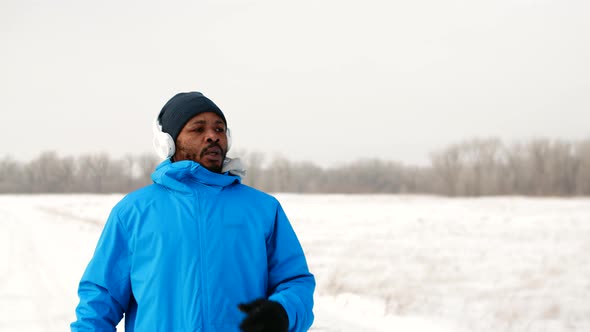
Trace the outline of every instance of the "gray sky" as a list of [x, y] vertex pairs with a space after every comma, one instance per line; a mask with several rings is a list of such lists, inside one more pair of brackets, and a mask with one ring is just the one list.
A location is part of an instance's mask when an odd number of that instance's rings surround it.
[[477, 1], [473, 0], [351, 1], [320, 0], [278, 1], [32, 1], [0, 0], [0, 105], [3, 120], [0, 125], [0, 156], [8, 154], [19, 160], [30, 160], [42, 151], [54, 150], [65, 156], [105, 150], [114, 156], [151, 151], [151, 122], [166, 101], [178, 91], [202, 91], [225, 111], [236, 149], [261, 151], [269, 155], [280, 154], [293, 160], [308, 160], [323, 166], [365, 158], [377, 158], [422, 164], [432, 152], [459, 141], [476, 137], [498, 137], [508, 142], [539, 137], [573, 139], [590, 138], [590, 1], [510, 0]]

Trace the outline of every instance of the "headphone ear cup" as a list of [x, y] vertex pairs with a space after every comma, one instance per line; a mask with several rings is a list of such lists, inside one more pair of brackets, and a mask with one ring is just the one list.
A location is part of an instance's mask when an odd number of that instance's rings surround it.
[[231, 132], [229, 128], [226, 129], [227, 145], [227, 149], [226, 153], [230, 151], [232, 144], [232, 139]]
[[155, 150], [159, 157], [163, 159], [167, 159], [173, 156], [175, 152], [175, 145], [173, 139], [168, 133], [160, 132], [155, 134], [153, 140], [153, 145]]
[[153, 123], [153, 145], [155, 150], [159, 157], [163, 159], [167, 159], [173, 156], [175, 152], [175, 146], [173, 138], [167, 133], [162, 131], [157, 117]]

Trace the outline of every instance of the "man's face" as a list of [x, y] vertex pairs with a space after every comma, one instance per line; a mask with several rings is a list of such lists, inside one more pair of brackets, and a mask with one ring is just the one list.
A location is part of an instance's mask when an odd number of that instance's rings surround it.
[[197, 115], [190, 119], [185, 125], [179, 134], [176, 140], [176, 150], [172, 160], [176, 161], [187, 160], [192, 160], [199, 163], [204, 167], [213, 172], [221, 173], [222, 166], [227, 152], [228, 144], [225, 122], [216, 114], [212, 112], [206, 112]]

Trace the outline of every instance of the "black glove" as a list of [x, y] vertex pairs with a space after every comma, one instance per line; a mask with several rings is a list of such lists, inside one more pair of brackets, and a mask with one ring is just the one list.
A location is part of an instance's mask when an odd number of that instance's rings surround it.
[[238, 309], [247, 314], [247, 316], [240, 325], [240, 329], [245, 332], [288, 332], [289, 321], [287, 313], [281, 304], [277, 302], [264, 299], [258, 299], [252, 302], [244, 304], [239, 304]]

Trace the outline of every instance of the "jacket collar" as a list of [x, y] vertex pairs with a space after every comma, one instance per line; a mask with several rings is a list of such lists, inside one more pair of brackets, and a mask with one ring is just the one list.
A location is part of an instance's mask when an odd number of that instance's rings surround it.
[[239, 176], [232, 175], [228, 172], [222, 174], [211, 172], [198, 163], [190, 160], [185, 160], [177, 162], [172, 162], [169, 158], [157, 166], [151, 177], [154, 182], [170, 189], [186, 193], [192, 193], [192, 184], [199, 183], [209, 186], [220, 187], [225, 187], [235, 183], [242, 183]]

